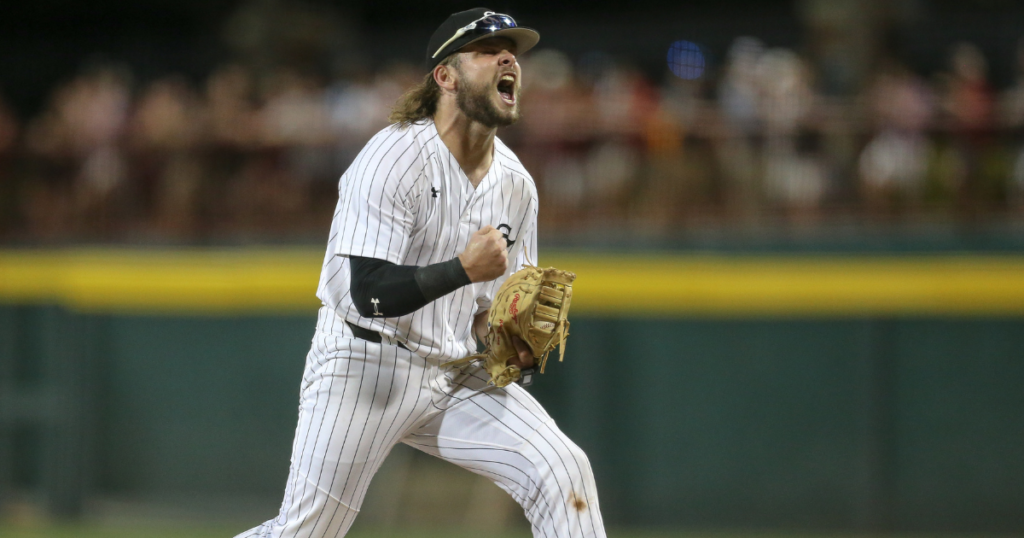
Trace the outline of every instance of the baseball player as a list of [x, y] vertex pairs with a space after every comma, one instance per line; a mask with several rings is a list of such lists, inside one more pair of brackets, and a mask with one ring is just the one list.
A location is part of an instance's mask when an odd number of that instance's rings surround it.
[[[453, 14], [433, 33], [426, 51], [426, 79], [399, 99], [390, 118], [394, 123], [371, 138], [339, 182], [339, 195], [318, 290], [322, 305], [301, 385], [299, 417], [284, 500], [277, 517], [237, 537], [339, 537], [345, 535], [359, 511], [371, 479], [395, 444], [401, 442], [491, 479], [522, 506], [536, 537], [605, 537], [594, 478], [586, 455], [559, 430], [538, 402], [518, 384], [497, 388], [478, 364], [446, 365], [476, 351], [476, 340], [485, 335], [487, 311], [500, 284], [528, 260], [536, 261], [537, 192], [531, 177], [513, 153], [495, 135], [497, 127], [513, 124], [519, 117], [521, 69], [515, 58], [539, 42], [538, 32], [518, 26], [511, 17], [480, 8]], [[518, 341], [518, 366], [528, 371], [534, 361], [528, 347]]]

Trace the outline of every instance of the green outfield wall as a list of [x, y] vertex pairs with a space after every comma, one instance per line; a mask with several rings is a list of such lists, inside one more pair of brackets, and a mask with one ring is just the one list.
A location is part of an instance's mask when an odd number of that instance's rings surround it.
[[[606, 256], [553, 253], [540, 261], [575, 269], [580, 276], [565, 363], [552, 363], [532, 390], [564, 430], [587, 451], [597, 475], [606, 520], [609, 524], [729, 528], [1024, 532], [1024, 257], [768, 257]], [[123, 251], [9, 252], [0, 254], [0, 418], [6, 440], [0, 448], [0, 488], [35, 487], [48, 493], [53, 509], [73, 515], [81, 499], [96, 494], [145, 497], [211, 495], [280, 498], [296, 419], [299, 380], [315, 319], [316, 252], [288, 251]], [[620, 287], [617, 274], [639, 272], [641, 280]]]

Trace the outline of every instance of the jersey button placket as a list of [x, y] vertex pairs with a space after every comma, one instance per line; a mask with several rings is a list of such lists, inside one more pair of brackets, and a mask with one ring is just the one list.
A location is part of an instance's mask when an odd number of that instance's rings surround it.
[[461, 225], [470, 226], [473, 204], [474, 206], [472, 198], [466, 205], [461, 214], [459, 221]]

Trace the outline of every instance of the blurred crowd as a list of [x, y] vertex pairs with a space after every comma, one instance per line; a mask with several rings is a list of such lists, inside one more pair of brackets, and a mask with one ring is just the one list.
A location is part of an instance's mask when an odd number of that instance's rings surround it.
[[[812, 64], [792, 50], [767, 47], [755, 38], [736, 38], [720, 64], [689, 80], [667, 73], [661, 83], [620, 58], [591, 53], [575, 59], [554, 49], [537, 50], [521, 60], [524, 67], [523, 121], [499, 133], [532, 172], [541, 196], [541, 233], [623, 231], [660, 236], [703, 226], [757, 226], [793, 223], [1013, 219], [1024, 217], [1024, 48], [1017, 51], [1017, 84], [1005, 89], [990, 86], [986, 56], [969, 42], [953, 46], [943, 72], [922, 74], [893, 61], [875, 66], [862, 89], [847, 96], [821, 93]], [[0, 239], [5, 241], [90, 240], [203, 240], [320, 238], [327, 230], [336, 199], [337, 180], [370, 136], [383, 127], [393, 101], [423, 75], [416, 66], [396, 63], [330, 80], [286, 67], [258, 75], [240, 64], [223, 65], [199, 82], [175, 75], [141, 82], [126, 68], [109, 64], [90, 67], [53, 90], [43, 111], [22, 121], [0, 100]]]

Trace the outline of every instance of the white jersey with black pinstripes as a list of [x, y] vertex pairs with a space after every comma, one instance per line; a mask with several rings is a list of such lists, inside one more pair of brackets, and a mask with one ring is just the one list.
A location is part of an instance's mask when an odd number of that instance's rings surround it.
[[[404, 128], [392, 125], [379, 132], [366, 145], [339, 181], [339, 197], [317, 293], [322, 302], [348, 322], [377, 331], [423, 357], [444, 362], [464, 357], [475, 350], [470, 331], [475, 314], [489, 308], [495, 292], [505, 278], [529, 260], [537, 261], [536, 244], [537, 190], [532, 179], [513, 152], [496, 137], [491, 167], [475, 189], [441, 138], [432, 120]], [[472, 234], [488, 224], [503, 231], [509, 244], [509, 269], [505, 276], [490, 282], [471, 284], [438, 299], [411, 314], [396, 318], [362, 317], [355, 308], [349, 289], [351, 277], [349, 256], [371, 257], [402, 265], [424, 266], [453, 259], [465, 249]]]
[[[339, 538], [346, 534], [358, 515], [372, 478], [396, 443], [403, 443], [486, 477], [510, 494], [522, 507], [536, 538], [606, 538], [592, 469], [584, 452], [559, 429], [541, 405], [521, 385], [493, 386], [481, 363], [444, 364], [466, 354], [472, 317], [489, 304], [501, 280], [467, 286], [432, 303], [413, 314], [395, 319], [361, 318], [350, 303], [348, 255], [370, 256], [401, 264], [420, 265], [445, 261], [461, 252], [473, 232], [489, 224], [510, 233], [510, 274], [529, 258], [536, 262], [536, 191], [531, 179], [508, 148], [496, 140], [493, 166], [474, 190], [430, 122], [405, 129], [389, 127], [374, 137], [341, 179], [339, 209], [335, 216], [318, 293], [323, 301], [302, 378], [298, 422], [284, 498], [278, 516], [242, 533], [235, 538]], [[383, 332], [385, 342], [375, 343], [355, 336], [344, 320]]]

